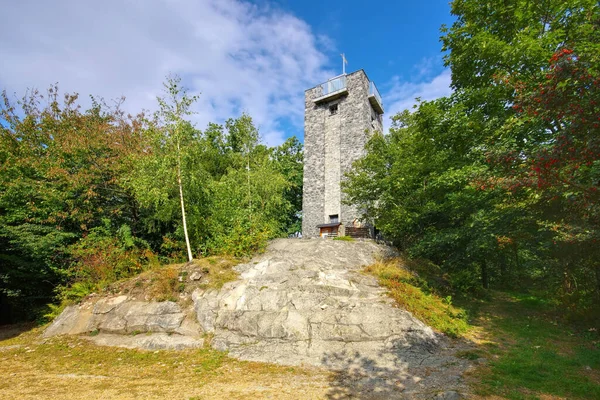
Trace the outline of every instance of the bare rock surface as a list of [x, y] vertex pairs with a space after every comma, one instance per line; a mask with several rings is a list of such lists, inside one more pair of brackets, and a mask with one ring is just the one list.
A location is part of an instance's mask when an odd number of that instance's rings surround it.
[[[193, 313], [185, 312], [181, 309], [180, 305], [172, 301], [158, 302], [148, 302], [132, 300], [124, 295], [90, 299], [79, 305], [68, 306], [53, 322], [45, 331], [43, 336], [48, 337], [65, 334], [83, 334], [97, 331], [108, 334], [120, 334], [155, 333], [159, 332], [183, 336], [198, 337], [202, 332], [196, 321]], [[175, 342], [176, 335], [172, 338]]]
[[464, 389], [459, 375], [466, 366], [466, 361], [454, 357], [448, 341], [409, 313], [395, 306], [374, 278], [360, 273], [361, 267], [374, 263], [376, 258], [390, 255], [391, 250], [370, 241], [350, 242], [314, 239], [280, 239], [272, 242], [264, 254], [255, 258], [249, 263], [236, 266], [242, 279], [227, 284], [220, 290], [203, 291], [198, 290], [193, 293], [194, 306], [202, 329], [213, 334], [212, 346], [240, 359], [292, 365], [311, 365], [324, 366], [339, 372], [340, 396], [346, 396], [347, 387], [358, 385], [359, 392], [372, 393], [382, 391], [382, 398], [431, 398], [441, 391]]
[[87, 339], [99, 345], [120, 347], [127, 348], [136, 348], [148, 350], [180, 350], [190, 348], [201, 348], [204, 344], [203, 338], [195, 338], [188, 336], [178, 335], [174, 335], [166, 333], [151, 333], [132, 335], [125, 335], [101, 333], [94, 336], [88, 336]]
[[203, 347], [203, 336], [209, 334], [211, 345], [239, 359], [291, 365], [311, 365], [325, 367], [333, 371], [329, 398], [337, 398], [404, 399], [460, 398], [468, 391], [460, 375], [469, 367], [469, 362], [453, 355], [464, 345], [449, 340], [395, 305], [373, 277], [360, 273], [361, 268], [372, 263], [378, 258], [396, 255], [390, 248], [370, 241], [349, 242], [315, 239], [280, 239], [271, 242], [265, 253], [244, 264], [235, 267], [241, 278], [226, 284], [219, 290], [195, 290], [192, 294], [193, 306], [182, 309], [180, 302], [149, 302], [125, 295], [98, 296], [66, 309], [44, 332], [45, 337], [63, 334], [95, 334], [86, 336], [97, 344], [154, 350]]

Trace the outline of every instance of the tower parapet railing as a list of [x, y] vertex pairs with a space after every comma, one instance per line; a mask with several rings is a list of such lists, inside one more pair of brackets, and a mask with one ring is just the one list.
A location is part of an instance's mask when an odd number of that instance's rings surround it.
[[369, 81], [369, 100], [375, 111], [379, 113], [379, 114], [383, 114], [384, 112], [383, 106], [383, 102], [380, 94], [378, 90], [373, 81]]
[[322, 89], [322, 96], [326, 96], [332, 93], [342, 90], [346, 88], [346, 75], [340, 75], [340, 76], [330, 79], [326, 82], [320, 85]]
[[382, 107], [383, 107], [383, 102], [380, 94], [374, 82], [372, 81], [370, 81], [369, 88], [369, 95], [374, 95], [377, 100]]

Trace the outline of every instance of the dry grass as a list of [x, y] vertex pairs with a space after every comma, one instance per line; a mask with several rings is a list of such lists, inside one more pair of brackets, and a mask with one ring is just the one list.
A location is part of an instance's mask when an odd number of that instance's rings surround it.
[[0, 341], [0, 398], [5, 399], [227, 399], [248, 399], [265, 398], [286, 399], [309, 398], [316, 399], [325, 398], [329, 387], [330, 375], [322, 370], [311, 368], [286, 367], [266, 364], [239, 361], [229, 358], [225, 354], [208, 348], [184, 351], [147, 351], [102, 347], [96, 346], [84, 339], [76, 337], [61, 337], [41, 342], [39, 338], [40, 329], [33, 329], [15, 337], [13, 332], [4, 336], [14, 336]]
[[464, 336], [470, 329], [465, 311], [452, 305], [449, 297], [443, 298], [428, 290], [425, 282], [421, 280], [414, 274], [403, 267], [401, 261], [397, 259], [393, 259], [376, 263], [368, 267], [363, 271], [377, 277], [380, 284], [388, 289], [388, 293], [400, 307], [405, 309], [422, 321], [435, 329], [452, 337]]
[[[163, 265], [147, 271], [133, 278], [110, 285], [107, 291], [114, 293], [125, 293], [132, 297], [146, 300], [165, 301], [177, 301], [183, 297], [188, 297], [195, 288], [207, 289], [211, 288], [219, 289], [226, 283], [239, 277], [232, 267], [246, 260], [234, 258], [213, 256], [200, 259], [195, 259], [191, 262], [180, 264]], [[201, 279], [192, 282], [189, 278], [194, 274], [201, 274]]]

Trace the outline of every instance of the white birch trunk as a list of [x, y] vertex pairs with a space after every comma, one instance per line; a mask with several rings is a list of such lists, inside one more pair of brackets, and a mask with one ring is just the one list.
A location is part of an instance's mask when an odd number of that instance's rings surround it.
[[190, 244], [187, 228], [186, 215], [185, 211], [183, 191], [182, 187], [181, 170], [181, 163], [180, 148], [179, 141], [177, 141], [177, 175], [179, 190], [182, 218], [185, 239], [188, 257], [188, 261], [192, 261], [193, 257]]

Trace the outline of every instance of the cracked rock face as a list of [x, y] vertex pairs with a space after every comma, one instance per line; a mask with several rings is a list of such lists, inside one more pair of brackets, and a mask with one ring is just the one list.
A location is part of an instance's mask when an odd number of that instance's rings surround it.
[[89, 299], [77, 306], [69, 306], [44, 332], [45, 337], [63, 334], [99, 333], [88, 338], [97, 344], [148, 349], [176, 349], [203, 347], [205, 333], [212, 334], [211, 345], [241, 359], [292, 365], [314, 365], [327, 367], [335, 371], [328, 398], [348, 398], [352, 392], [361, 398], [402, 399], [462, 398], [460, 393], [468, 390], [460, 375], [469, 367], [468, 361], [455, 357], [457, 343], [449, 342], [405, 311], [395, 306], [378, 285], [375, 278], [360, 273], [361, 267], [374, 263], [377, 256], [389, 256], [390, 249], [371, 242], [348, 242], [317, 239], [282, 239], [271, 242], [266, 252], [248, 263], [236, 266], [241, 278], [223, 286], [222, 290], [196, 291], [192, 294], [193, 309], [182, 310], [180, 304], [172, 302], [142, 302], [124, 295]]
[[198, 324], [190, 329], [189, 325], [196, 322], [186, 319], [186, 315], [177, 303], [168, 301], [164, 302], [151, 302], [129, 301], [127, 296], [101, 298], [96, 303], [84, 303], [78, 306], [69, 306], [61, 314], [44, 332], [45, 337], [64, 334], [78, 334], [91, 332], [97, 330], [104, 333], [113, 334], [127, 334], [141, 332], [153, 332], [176, 333], [192, 336], [190, 332], [195, 330], [195, 336], [200, 335]]
[[236, 268], [241, 274], [240, 280], [226, 284], [221, 290], [197, 291], [193, 294], [194, 305], [198, 320], [203, 330], [214, 334], [212, 345], [242, 359], [293, 365], [303, 364], [324, 365], [334, 368], [346, 368], [349, 359], [371, 359], [378, 367], [394, 367], [428, 357], [438, 344], [438, 337], [430, 328], [405, 311], [393, 306], [392, 301], [386, 297], [374, 278], [359, 274], [361, 268], [374, 262], [377, 255], [388, 250], [371, 242], [350, 242], [323, 240], [281, 240], [272, 241], [266, 253]]

